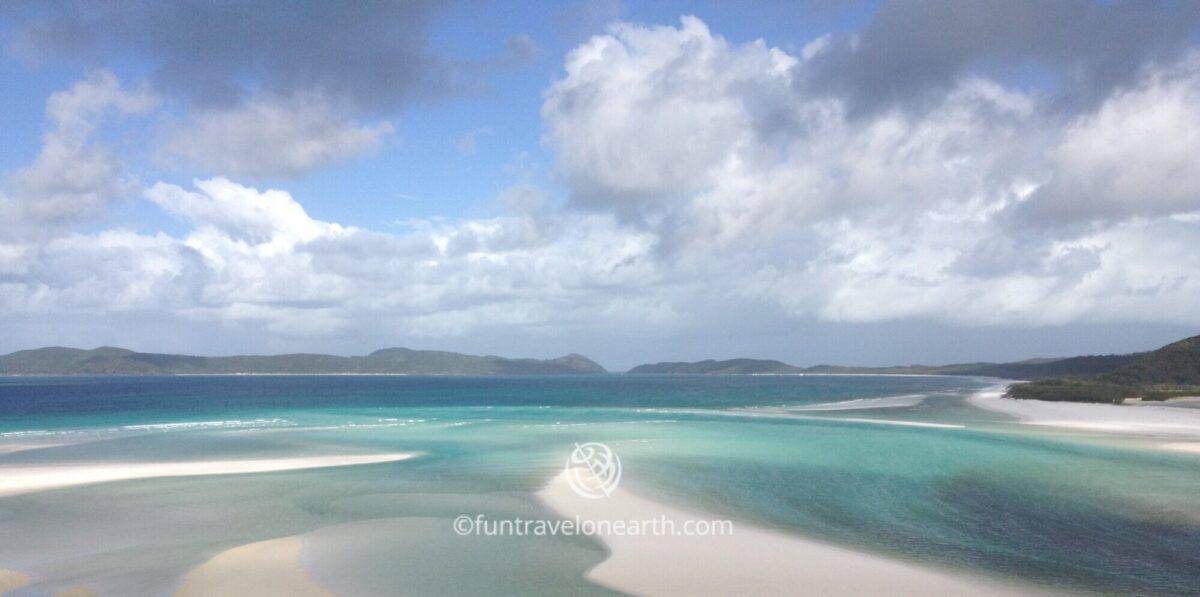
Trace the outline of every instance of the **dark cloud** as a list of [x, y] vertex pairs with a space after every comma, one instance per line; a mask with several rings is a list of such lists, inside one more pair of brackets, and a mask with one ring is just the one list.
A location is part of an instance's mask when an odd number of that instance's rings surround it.
[[1200, 33], [1200, 2], [1098, 2], [1087, 0], [924, 0], [891, 2], [878, 9], [865, 29], [832, 39], [830, 46], [807, 66], [803, 83], [809, 91], [838, 94], [848, 98], [853, 111], [860, 113], [897, 104], [913, 105], [946, 89], [961, 76], [976, 69], [984, 71], [1007, 70], [1009, 76], [1022, 76], [1019, 69], [1049, 77], [1063, 106], [1089, 106], [1106, 97], [1112, 89], [1132, 81], [1145, 64], [1173, 59]]
[[17, 25], [9, 49], [30, 59], [67, 58], [93, 66], [118, 57], [148, 64], [158, 89], [182, 95], [206, 106], [228, 106], [260, 91], [281, 95], [317, 91], [367, 112], [383, 112], [413, 100], [434, 97], [471, 86], [469, 71], [431, 49], [426, 32], [441, 2], [414, 1], [354, 2], [289, 1], [270, 3], [191, 0], [182, 2], [61, 0], [10, 4], [0, 12]]

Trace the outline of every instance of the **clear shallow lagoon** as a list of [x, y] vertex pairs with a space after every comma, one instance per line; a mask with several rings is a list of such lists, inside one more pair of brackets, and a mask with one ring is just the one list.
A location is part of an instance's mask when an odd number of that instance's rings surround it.
[[319, 584], [349, 594], [394, 592], [399, 586], [416, 593], [521, 594], [535, 589], [604, 594], [581, 575], [607, 556], [601, 543], [585, 537], [459, 537], [450, 524], [460, 514], [532, 518], [554, 517], [533, 494], [560, 470], [574, 442], [604, 441], [618, 451], [624, 464], [624, 486], [654, 499], [902, 559], [1065, 588], [1119, 592], [1192, 593], [1200, 586], [1200, 456], [1151, 452], [1138, 444], [1038, 431], [966, 404], [964, 396], [995, 384], [995, 380], [941, 377], [678, 377], [614, 376], [497, 378], [354, 377], [0, 378], [0, 444], [64, 444], [0, 455], [0, 465], [267, 458], [331, 454], [421, 452], [421, 457], [402, 462], [263, 474], [134, 480], [0, 497], [0, 569], [19, 570], [31, 576], [30, 595], [81, 583], [111, 594], [168, 594], [187, 571], [228, 548], [303, 533], [309, 541], [305, 564]]

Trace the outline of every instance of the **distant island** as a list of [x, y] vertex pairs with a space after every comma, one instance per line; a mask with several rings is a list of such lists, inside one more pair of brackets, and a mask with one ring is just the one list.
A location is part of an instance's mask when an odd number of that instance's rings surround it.
[[[1009, 398], [1118, 404], [1132, 398], [1163, 400], [1179, 396], [1200, 396], [1200, 336], [1194, 336], [1151, 352], [1036, 359], [1007, 363], [965, 363], [945, 365], [910, 365], [883, 367], [861, 367], [822, 365], [803, 368], [776, 360], [747, 358], [642, 364], [627, 371], [630, 375], [788, 375], [811, 374], [911, 375], [951, 375], [992, 377], [1025, 381], [1009, 386], [1006, 394]], [[606, 370], [596, 362], [576, 353], [553, 359], [512, 358], [468, 355], [453, 352], [389, 348], [354, 357], [315, 354], [252, 355], [213, 357], [137, 352], [123, 348], [103, 347], [90, 350], [60, 347], [17, 351], [0, 357], [0, 375], [359, 375], [439, 375], [458, 376], [606, 374]]]
[[1009, 398], [1117, 404], [1133, 398], [1154, 401], [1184, 396], [1200, 396], [1200, 335], [1176, 342], [1154, 351], [1140, 353], [1033, 359], [1009, 363], [967, 363], [935, 366], [913, 365], [882, 367], [856, 367], [825, 365], [802, 368], [775, 360], [739, 359], [690, 362], [666, 362], [640, 365], [629, 370], [631, 374], [700, 375], [748, 374], [753, 375], [819, 374], [912, 375], [955, 375], [993, 377], [1027, 381], [1010, 385], [1005, 396]]
[[74, 375], [293, 374], [389, 374], [474, 376], [503, 375], [564, 375], [606, 373], [602, 366], [582, 355], [572, 354], [548, 360], [466, 355], [452, 352], [392, 348], [375, 351], [368, 355], [347, 357], [321, 354], [299, 354], [211, 357], [137, 352], [123, 348], [105, 347], [88, 350], [60, 347], [49, 347], [11, 353], [0, 357], [0, 375]]
[[1085, 377], [1105, 373], [1134, 362], [1146, 353], [1108, 355], [1033, 359], [1009, 363], [989, 363], [983, 362], [940, 365], [908, 365], [881, 367], [869, 367], [818, 365], [804, 368], [773, 360], [748, 359], [708, 360], [693, 362], [667, 362], [639, 365], [629, 370], [630, 374], [713, 375], [744, 374], [750, 375], [821, 374], [905, 375], [956, 375], [1028, 380], [1046, 379], [1061, 376]]

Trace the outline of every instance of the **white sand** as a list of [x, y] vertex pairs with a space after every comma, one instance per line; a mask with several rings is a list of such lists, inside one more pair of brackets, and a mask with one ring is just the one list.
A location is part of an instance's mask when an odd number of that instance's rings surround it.
[[[1029, 594], [1029, 588], [1010, 586], [986, 580], [934, 570], [735, 522], [732, 536], [645, 536], [603, 535], [598, 537], [611, 552], [610, 557], [587, 573], [587, 579], [614, 590], [643, 595], [775, 595], [792, 594], [837, 595], [1001, 595]], [[589, 499], [577, 496], [570, 487], [565, 471], [552, 480], [537, 496], [564, 518], [590, 520], [651, 520], [664, 516], [681, 530], [686, 520], [713, 520], [720, 517], [687, 512], [645, 499], [618, 488], [609, 498]]]
[[1200, 454], [1200, 442], [1169, 442], [1161, 445], [1162, 448], [1169, 450], [1189, 453]]
[[1003, 398], [1004, 389], [993, 389], [971, 396], [970, 402], [979, 407], [1017, 417], [1023, 424], [1056, 427], [1097, 432], [1155, 436], [1194, 437], [1200, 439], [1200, 409], [1141, 404], [1137, 405], [1119, 405], [1019, 400]]
[[175, 593], [176, 597], [216, 596], [299, 597], [329, 597], [334, 595], [315, 583], [301, 565], [300, 556], [303, 545], [302, 539], [298, 537], [286, 537], [241, 546], [221, 553], [188, 573]]
[[85, 586], [71, 586], [54, 592], [53, 597], [94, 597], [97, 595], [95, 591]]
[[0, 496], [89, 484], [126, 480], [168, 477], [259, 473], [393, 462], [411, 458], [413, 453], [390, 453], [390, 454], [322, 456], [264, 459], [164, 462], [70, 464], [39, 466], [0, 466]]
[[0, 569], [0, 595], [4, 594], [24, 586], [29, 583], [29, 577], [16, 571]]
[[965, 429], [966, 425], [897, 420], [874, 419], [868, 418], [823, 417], [811, 417], [815, 420], [825, 420], [846, 422], [879, 425], [884, 425], [925, 428], [952, 429]]
[[66, 444], [58, 443], [44, 443], [40, 444], [30, 443], [11, 443], [9, 444], [0, 444], [0, 455], [9, 453], [13, 453], [22, 451], [56, 447]]
[[730, 416], [759, 417], [769, 417], [799, 420], [854, 423], [859, 424], [912, 427], [947, 429], [965, 429], [966, 425], [902, 420], [896, 420], [854, 417], [819, 416], [804, 414], [796, 414], [797, 410], [789, 407], [751, 407], [716, 412]]

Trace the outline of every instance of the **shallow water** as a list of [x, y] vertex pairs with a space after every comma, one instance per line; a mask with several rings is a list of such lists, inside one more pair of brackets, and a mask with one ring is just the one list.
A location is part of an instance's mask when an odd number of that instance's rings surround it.
[[80, 584], [118, 595], [168, 593], [188, 570], [226, 549], [268, 539], [302, 534], [309, 541], [304, 562], [321, 585], [350, 594], [390, 593], [398, 587], [436, 594], [526, 594], [535, 588], [574, 593], [605, 592], [582, 577], [606, 556], [600, 543], [583, 537], [458, 537], [450, 521], [460, 514], [532, 518], [553, 517], [532, 495], [561, 468], [574, 442], [605, 441], [621, 455], [626, 486], [640, 493], [739, 520], [914, 561], [1066, 588], [1120, 592], [1189, 593], [1200, 585], [1200, 457], [1153, 452], [1131, 444], [1031, 429], [965, 403], [964, 397], [996, 381], [945, 377], [678, 377], [612, 376], [491, 378], [353, 377], [8, 378], [0, 380], [0, 444], [65, 444], [0, 455], [0, 465], [249, 458], [416, 451], [422, 456], [404, 462], [275, 473], [127, 481], [0, 497], [0, 567], [30, 574], [29, 595]]

